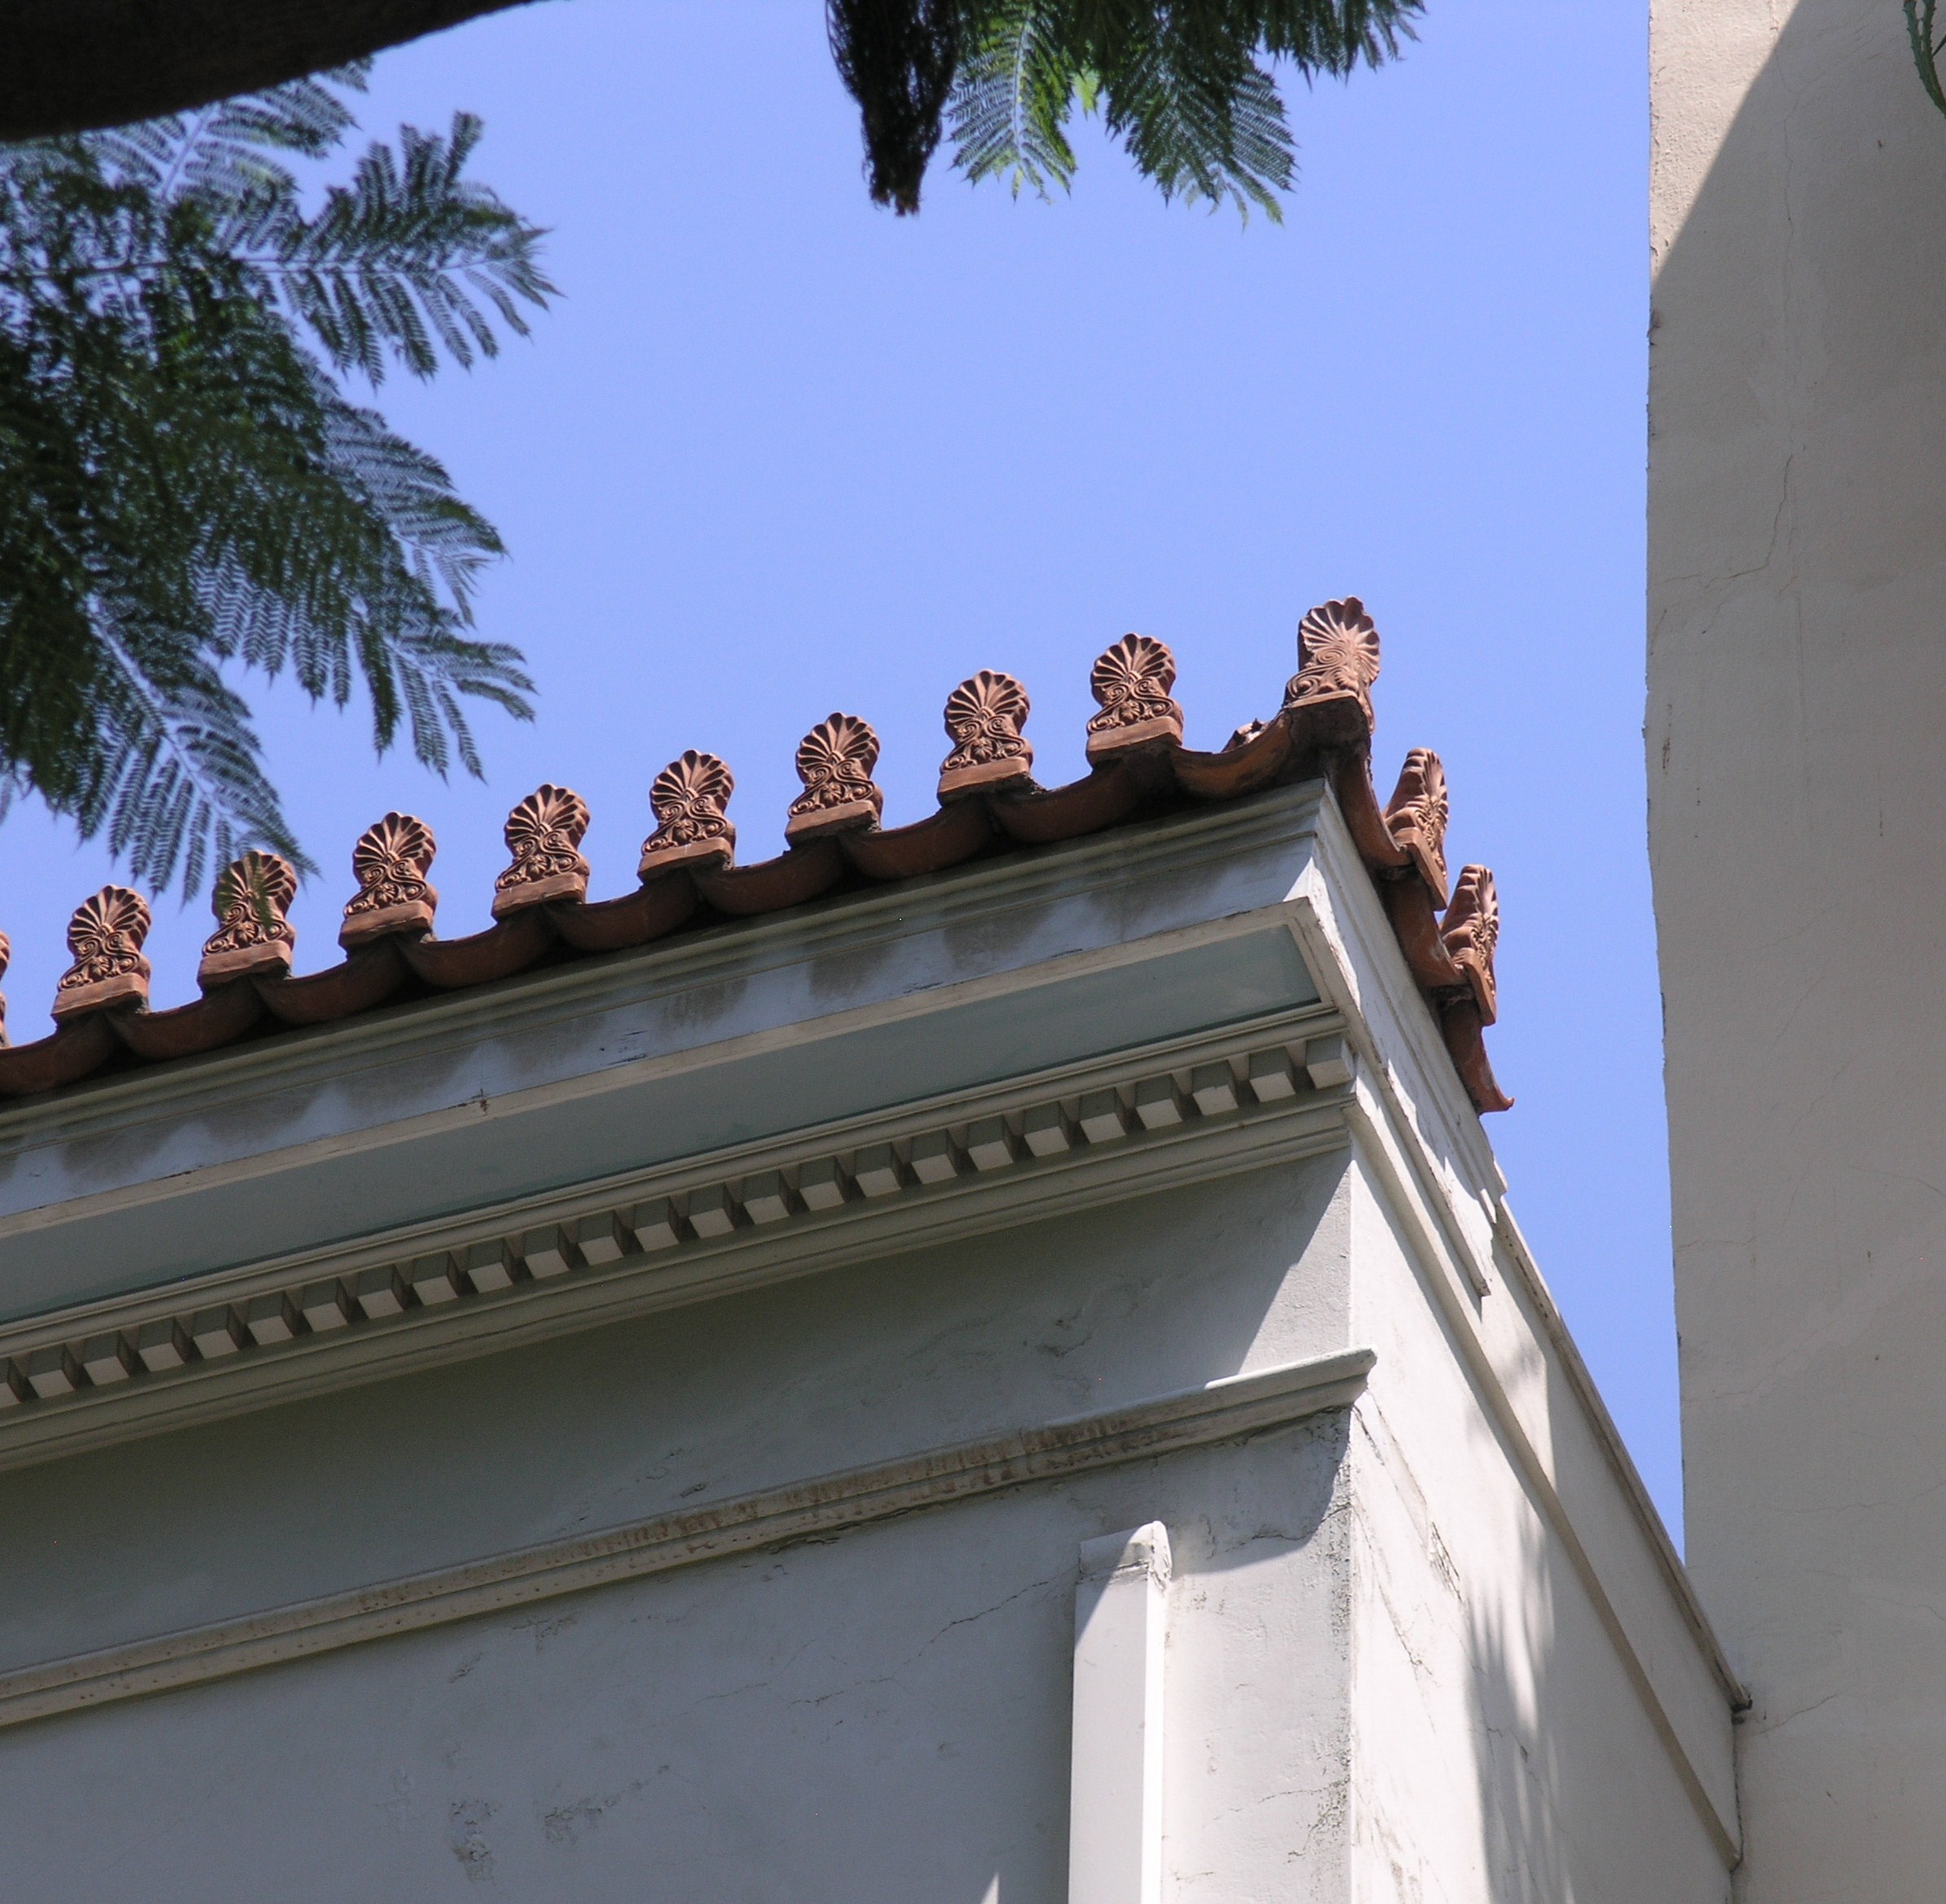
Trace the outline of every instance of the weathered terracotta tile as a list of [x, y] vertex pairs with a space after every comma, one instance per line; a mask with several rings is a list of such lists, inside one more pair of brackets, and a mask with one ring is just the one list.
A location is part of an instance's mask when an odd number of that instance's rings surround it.
[[1200, 800], [1234, 799], [1272, 786], [1288, 777], [1295, 749], [1289, 726], [1280, 718], [1267, 723], [1253, 721], [1239, 729], [1222, 751], [1213, 753], [1182, 749], [1170, 756], [1174, 780], [1182, 791]]
[[8, 1095], [25, 1095], [56, 1089], [91, 1074], [121, 1049], [113, 1030], [103, 1016], [90, 1015], [62, 1023], [52, 1035], [27, 1044], [0, 1050], [0, 1092]]
[[505, 822], [504, 838], [513, 859], [496, 879], [491, 912], [496, 920], [537, 904], [584, 900], [591, 868], [578, 849], [590, 822], [589, 809], [579, 795], [570, 789], [544, 783], [514, 807]]
[[418, 978], [442, 989], [463, 989], [493, 981], [524, 970], [545, 954], [555, 944], [554, 929], [546, 912], [524, 907], [482, 932], [456, 940], [444, 941], [432, 937], [401, 938], [397, 948], [400, 958]]
[[820, 896], [839, 883], [849, 870], [849, 863], [834, 840], [819, 839], [755, 866], [712, 870], [699, 867], [691, 872], [699, 893], [716, 910], [735, 916], [771, 913]]
[[205, 941], [197, 975], [199, 985], [206, 989], [244, 976], [274, 976], [290, 971], [297, 934], [286, 917], [298, 885], [294, 866], [280, 855], [253, 849], [231, 862], [218, 876], [212, 896], [212, 908], [219, 929]]
[[59, 981], [52, 1012], [56, 1020], [110, 1007], [146, 1007], [148, 995], [151, 966], [140, 950], [152, 923], [149, 907], [140, 894], [126, 887], [108, 884], [82, 904], [72, 916], [67, 937], [73, 963]]
[[438, 895], [425, 877], [437, 851], [431, 830], [418, 818], [392, 811], [364, 832], [354, 848], [353, 869], [359, 892], [346, 906], [338, 938], [346, 950], [391, 933], [430, 932]]
[[265, 1016], [265, 1009], [254, 987], [247, 982], [234, 981], [213, 988], [196, 1002], [165, 1012], [116, 1013], [112, 1022], [117, 1037], [131, 1052], [148, 1061], [165, 1061], [222, 1047], [244, 1034]]
[[551, 908], [548, 915], [558, 936], [567, 945], [583, 952], [609, 951], [644, 944], [678, 929], [696, 914], [701, 902], [693, 884], [688, 879], [670, 876], [653, 879], [632, 892], [614, 900]]
[[891, 880], [941, 871], [977, 853], [993, 839], [995, 829], [984, 802], [968, 800], [953, 802], [922, 820], [903, 827], [845, 834], [839, 841], [848, 859], [860, 872], [875, 880]]
[[988, 804], [989, 813], [1009, 836], [1024, 844], [1053, 843], [1100, 831], [1132, 816], [1143, 804], [1142, 784], [1123, 763], [1102, 768], [1086, 778], [1056, 789], [1039, 789], [993, 798]]
[[392, 997], [404, 984], [408, 975], [394, 941], [382, 940], [359, 947], [339, 965], [306, 976], [251, 981], [269, 1013], [284, 1025], [300, 1025], [334, 1021], [372, 1008]]
[[1515, 1100], [1499, 1086], [1486, 1051], [1482, 1033], [1482, 1018], [1477, 1003], [1470, 994], [1448, 1000], [1442, 1007], [1440, 1022], [1443, 1040], [1461, 1080], [1476, 1110], [1484, 1114], [1512, 1109]]

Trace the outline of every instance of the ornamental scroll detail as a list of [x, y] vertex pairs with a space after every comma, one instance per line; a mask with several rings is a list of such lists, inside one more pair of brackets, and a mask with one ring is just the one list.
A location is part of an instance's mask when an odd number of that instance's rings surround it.
[[1396, 844], [1409, 854], [1437, 906], [1446, 905], [1448, 877], [1444, 845], [1450, 814], [1446, 778], [1439, 756], [1429, 749], [1416, 748], [1408, 753], [1385, 813], [1387, 826]]
[[1442, 937], [1450, 958], [1465, 976], [1484, 1024], [1492, 1025], [1497, 1016], [1497, 987], [1494, 961], [1500, 928], [1497, 893], [1492, 872], [1483, 866], [1470, 865], [1462, 869], [1441, 926]]
[[513, 862], [496, 877], [491, 911], [496, 919], [527, 906], [553, 901], [585, 901], [591, 867], [578, 849], [591, 822], [587, 803], [574, 791], [545, 782], [511, 809], [503, 832]]
[[1374, 718], [1370, 692], [1380, 671], [1380, 642], [1376, 627], [1358, 597], [1352, 597], [1315, 606], [1302, 618], [1298, 633], [1300, 668], [1287, 685], [1284, 705], [1287, 712], [1310, 703], [1347, 699], [1356, 700], [1369, 729]]
[[354, 847], [351, 865], [360, 890], [345, 908], [339, 942], [347, 949], [394, 932], [430, 932], [438, 896], [426, 876], [437, 850], [433, 834], [424, 821], [391, 811], [363, 834]]
[[81, 905], [72, 916], [66, 939], [74, 962], [59, 981], [52, 1012], [56, 1020], [107, 1007], [130, 1003], [147, 1005], [151, 967], [141, 950], [152, 923], [150, 909], [140, 894], [125, 887], [108, 884]]
[[658, 825], [656, 831], [644, 843], [638, 875], [644, 879], [680, 864], [705, 862], [728, 864], [733, 856], [736, 831], [725, 810], [735, 783], [728, 764], [713, 754], [690, 749], [659, 773], [652, 785], [649, 801]]
[[1030, 782], [1033, 748], [1022, 731], [1031, 706], [1024, 687], [1010, 675], [984, 669], [955, 689], [944, 704], [944, 728], [954, 746], [942, 765], [938, 790], [940, 800]]
[[297, 934], [285, 916], [297, 891], [297, 878], [292, 863], [278, 854], [253, 849], [228, 865], [217, 879], [210, 902], [219, 928], [205, 943], [198, 972], [199, 985], [205, 986], [250, 975], [274, 976], [290, 971]]
[[1177, 671], [1173, 654], [1165, 643], [1132, 632], [1104, 652], [1095, 662], [1090, 677], [1090, 690], [1101, 710], [1087, 724], [1086, 755], [1091, 764], [1132, 748], [1161, 742], [1182, 743], [1183, 714], [1172, 695]]
[[786, 842], [793, 844], [838, 831], [876, 825], [882, 812], [883, 796], [870, 778], [880, 752], [880, 743], [872, 726], [857, 716], [835, 712], [803, 737], [796, 754], [796, 769], [805, 789], [789, 807], [785, 831]]

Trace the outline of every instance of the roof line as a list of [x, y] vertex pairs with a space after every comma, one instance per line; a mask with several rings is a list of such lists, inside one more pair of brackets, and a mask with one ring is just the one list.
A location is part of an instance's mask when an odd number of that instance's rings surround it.
[[101, 1073], [178, 1060], [301, 1027], [339, 1022], [403, 998], [487, 986], [531, 968], [645, 945], [723, 921], [772, 915], [842, 892], [945, 871], [1014, 848], [1069, 841], [1186, 808], [1235, 801], [1270, 787], [1315, 778], [1328, 782], [1407, 963], [1477, 1112], [1510, 1108], [1492, 1073], [1481, 1034], [1495, 1020], [1498, 906], [1490, 871], [1468, 865], [1448, 894], [1443, 846], [1449, 809], [1443, 769], [1429, 749], [1411, 751], [1390, 801], [1381, 806], [1371, 777], [1371, 687], [1379, 671], [1378, 634], [1355, 597], [1313, 608], [1299, 626], [1300, 666], [1272, 720], [1248, 724], [1214, 753], [1185, 748], [1170, 650], [1147, 637], [1126, 636], [1094, 663], [1085, 777], [1055, 789], [1033, 782], [1027, 693], [1011, 677], [984, 670], [958, 687], [946, 703], [947, 755], [934, 814], [904, 827], [881, 828], [876, 734], [858, 716], [835, 713], [804, 737], [796, 759], [804, 790], [789, 810], [783, 853], [748, 866], [734, 864], [733, 776], [717, 756], [691, 751], [658, 775], [650, 796], [658, 827], [645, 844], [637, 888], [614, 899], [588, 901], [588, 864], [578, 853], [589, 812], [572, 790], [545, 784], [514, 808], [504, 831], [513, 862], [496, 880], [491, 928], [456, 941], [436, 937], [432, 831], [414, 816], [390, 813], [360, 836], [352, 857], [359, 890], [345, 909], [340, 964], [293, 976], [294, 869], [274, 853], [247, 852], [219, 875], [212, 902], [219, 928], [204, 948], [196, 1002], [161, 1012], [148, 1010], [147, 902], [131, 888], [106, 886], [76, 910], [68, 935], [75, 961], [56, 989], [55, 1032], [29, 1045], [0, 1047], [0, 1098], [49, 1094]]

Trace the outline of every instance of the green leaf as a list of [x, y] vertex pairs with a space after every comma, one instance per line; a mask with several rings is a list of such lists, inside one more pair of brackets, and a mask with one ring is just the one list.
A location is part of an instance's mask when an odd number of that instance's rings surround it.
[[375, 382], [394, 360], [420, 375], [489, 354], [553, 292], [538, 265], [542, 235], [466, 174], [480, 125], [460, 114], [444, 139], [403, 128], [397, 148], [374, 144], [308, 215], [293, 165], [327, 157], [354, 124], [337, 89], [363, 83], [358, 69], [149, 125], [0, 149], [0, 804], [29, 791], [122, 858], [135, 878], [188, 892], [243, 846], [267, 844], [307, 866], [267, 776], [240, 680], [290, 673], [310, 697], [343, 707], [362, 685], [381, 751], [408, 734], [415, 757], [436, 771], [481, 769], [466, 705], [484, 702], [526, 719], [531, 687], [516, 650], [471, 637], [472, 604], [484, 566], [504, 553], [493, 527], [457, 495], [445, 469], [345, 395], [340, 377], [357, 370]]
[[1024, 185], [1045, 197], [1050, 184], [1069, 188], [1076, 165], [1065, 129], [1072, 106], [1102, 114], [1105, 125], [1166, 197], [1258, 208], [1275, 220], [1295, 176], [1295, 152], [1274, 68], [1280, 62], [1304, 77], [1348, 75], [1361, 64], [1376, 66], [1398, 55], [1422, 0], [968, 0], [962, 33], [962, 55], [947, 110], [957, 164], [971, 181], [1003, 177], [1017, 196]]

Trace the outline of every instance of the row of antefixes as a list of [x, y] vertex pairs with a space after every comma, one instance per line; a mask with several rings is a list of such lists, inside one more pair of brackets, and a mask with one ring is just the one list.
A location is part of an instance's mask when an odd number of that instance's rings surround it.
[[842, 890], [936, 872], [1014, 845], [1056, 843], [1190, 805], [1236, 800], [1282, 782], [1327, 778], [1473, 1103], [1482, 1112], [1508, 1108], [1488, 1064], [1481, 1033], [1494, 1019], [1498, 906], [1490, 870], [1468, 865], [1449, 890], [1443, 849], [1449, 804], [1440, 760], [1427, 749], [1409, 754], [1390, 803], [1380, 808], [1370, 775], [1371, 690], [1379, 672], [1379, 637], [1360, 602], [1351, 597], [1313, 609], [1299, 627], [1299, 667], [1275, 718], [1244, 727], [1217, 753], [1184, 748], [1173, 655], [1161, 642], [1132, 633], [1098, 658], [1090, 680], [1099, 711], [1087, 725], [1088, 776], [1059, 789], [1034, 783], [1027, 693], [1012, 677], [984, 670], [954, 690], [944, 711], [951, 748], [940, 769], [937, 813], [904, 828], [881, 829], [876, 734], [856, 716], [834, 713], [803, 738], [796, 758], [803, 790], [788, 810], [784, 853], [751, 866], [735, 865], [731, 769], [715, 755], [689, 751], [656, 777], [650, 796], [657, 826], [643, 847], [637, 890], [612, 901], [588, 901], [588, 863], [578, 852], [590, 814], [575, 792], [545, 784], [514, 807], [504, 829], [512, 862], [496, 879], [491, 928], [454, 941], [434, 936], [434, 836], [420, 819], [390, 813], [359, 839], [352, 859], [359, 890], [344, 910], [339, 965], [293, 976], [295, 870], [278, 854], [252, 850], [223, 870], [212, 897], [218, 928], [204, 946], [197, 1003], [161, 1012], [147, 1009], [149, 906], [132, 888], [108, 885], [77, 909], [67, 934], [74, 963], [58, 983], [51, 1037], [0, 1050], [0, 1095], [42, 1093], [120, 1066], [175, 1060], [293, 1027], [337, 1021], [390, 1002], [488, 984], [537, 965], [644, 945], [685, 928], [781, 910]]

